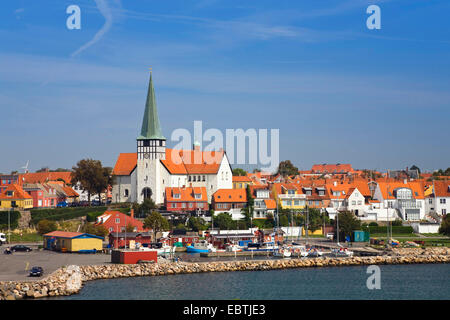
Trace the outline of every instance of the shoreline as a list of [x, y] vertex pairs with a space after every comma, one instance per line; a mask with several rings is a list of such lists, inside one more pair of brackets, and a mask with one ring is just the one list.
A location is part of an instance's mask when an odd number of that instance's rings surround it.
[[417, 264], [450, 263], [450, 248], [436, 249], [394, 249], [389, 255], [366, 257], [356, 257], [335, 258], [325, 257], [301, 259], [255, 260], [233, 261], [187, 262], [172, 262], [146, 263], [130, 265], [120, 264], [85, 265], [81, 266], [73, 265], [60, 268], [42, 280], [34, 281], [6, 281], [0, 282], [0, 300], [36, 299], [46, 297], [66, 296], [76, 294], [83, 288], [83, 282], [104, 279], [111, 279], [129, 277], [156, 276], [209, 272], [256, 271], [299, 268], [374, 265]]

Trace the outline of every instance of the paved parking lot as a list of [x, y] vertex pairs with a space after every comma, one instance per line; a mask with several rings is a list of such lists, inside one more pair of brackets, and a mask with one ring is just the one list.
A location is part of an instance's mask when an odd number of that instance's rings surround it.
[[44, 277], [48, 275], [62, 266], [74, 264], [75, 265], [86, 265], [107, 264], [111, 263], [111, 259], [110, 255], [101, 253], [93, 254], [62, 253], [45, 250], [37, 250], [35, 245], [27, 245], [34, 250], [30, 252], [16, 252], [8, 255], [3, 253], [8, 246], [4, 245], [0, 247], [0, 281], [12, 281], [37, 280], [41, 278], [35, 277], [37, 278], [28, 277], [29, 270], [34, 266], [41, 266], [44, 270]]

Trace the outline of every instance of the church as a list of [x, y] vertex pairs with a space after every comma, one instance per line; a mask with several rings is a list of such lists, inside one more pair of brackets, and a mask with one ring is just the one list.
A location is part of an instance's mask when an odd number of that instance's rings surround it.
[[165, 192], [171, 188], [184, 188], [188, 187], [205, 188], [209, 203], [213, 194], [219, 189], [232, 189], [232, 170], [225, 151], [223, 149], [216, 151], [201, 151], [198, 143], [194, 143], [192, 150], [178, 150], [166, 148], [166, 140], [161, 129], [158, 115], [154, 88], [151, 73], [141, 129], [141, 133], [136, 140], [136, 153], [120, 153], [113, 170], [115, 180], [112, 190], [112, 201], [117, 203], [124, 202], [133, 202], [142, 203], [146, 198], [150, 198], [158, 205], [164, 204]]

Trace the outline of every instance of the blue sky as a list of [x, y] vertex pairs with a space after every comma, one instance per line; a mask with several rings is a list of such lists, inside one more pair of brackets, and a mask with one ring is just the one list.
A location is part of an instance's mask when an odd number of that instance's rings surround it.
[[[113, 166], [120, 152], [135, 152], [135, 140], [139, 133], [144, 108], [149, 73], [148, 68], [152, 66], [161, 126], [167, 138], [176, 127], [193, 130], [193, 120], [202, 120], [204, 129], [249, 128], [280, 129], [280, 160], [291, 159], [300, 169], [309, 169], [314, 163], [351, 163], [354, 168], [397, 169], [417, 164], [423, 171], [450, 167], [450, 46], [449, 1], [427, 0], [270, 1], [178, 0], [156, 1], [83, 0], [21, 1], [2, 1], [0, 13], [0, 173], [21, 169], [29, 159], [29, 169], [33, 171], [45, 166], [71, 168], [81, 158], [100, 159], [104, 165]], [[376, 3], [381, 9], [381, 30], [368, 30], [366, 7]], [[66, 8], [73, 3], [81, 8], [81, 30], [68, 30]]]

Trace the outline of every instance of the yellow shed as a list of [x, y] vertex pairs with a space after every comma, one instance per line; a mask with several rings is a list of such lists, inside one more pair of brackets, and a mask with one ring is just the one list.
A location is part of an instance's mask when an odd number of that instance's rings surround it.
[[85, 233], [71, 232], [58, 231], [54, 231], [43, 235], [43, 245], [45, 249], [66, 252], [90, 253], [91, 252], [101, 251], [103, 248], [103, 242], [104, 238], [102, 237]]

